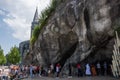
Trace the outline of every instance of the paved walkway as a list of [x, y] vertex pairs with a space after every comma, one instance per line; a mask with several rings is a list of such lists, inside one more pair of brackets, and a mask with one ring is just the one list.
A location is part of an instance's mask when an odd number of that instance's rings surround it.
[[58, 78], [44, 77], [39, 77], [31, 79], [32, 78], [23, 79], [26, 80], [120, 80], [120, 78], [115, 78], [107, 76], [98, 76], [94, 77], [84, 77], [76, 78], [78, 77], [66, 78]]

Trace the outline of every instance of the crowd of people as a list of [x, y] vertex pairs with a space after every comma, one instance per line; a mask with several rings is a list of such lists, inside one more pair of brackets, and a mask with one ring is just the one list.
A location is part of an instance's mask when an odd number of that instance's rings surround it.
[[[86, 63], [84, 66], [79, 63], [77, 65], [77, 75], [78, 77], [83, 76], [103, 76], [101, 75], [105, 76], [108, 75], [112, 75], [111, 68], [111, 66], [105, 62], [101, 64], [99, 62], [95, 64], [92, 64]], [[71, 72], [70, 70], [69, 72]], [[71, 75], [70, 73], [69, 75]]]
[[[14, 68], [10, 68], [10, 70], [9, 75], [11, 79], [15, 79], [29, 77], [34, 78], [32, 77], [36, 77], [40, 76], [38, 77], [44, 76], [55, 77], [59, 77], [59, 76], [61, 69], [61, 64], [59, 63], [55, 64], [56, 65], [52, 64], [51, 64], [47, 67], [40, 65], [31, 65], [33, 64], [29, 65], [25, 65], [19, 66], [18, 67], [13, 69]], [[103, 63], [105, 64], [100, 64], [99, 62], [96, 64], [92, 64], [86, 63], [84, 66], [80, 64], [81, 63], [76, 64], [76, 68], [77, 72], [76, 71], [76, 76], [81, 77], [84, 76], [91, 76], [108, 75], [108, 72], [109, 74], [111, 70], [108, 68], [110, 68], [108, 64], [105, 62]], [[73, 76], [73, 72], [74, 72], [72, 64], [69, 64], [67, 70], [68, 68], [69, 73], [68, 74], [69, 77], [75, 76], [74, 74]], [[1, 70], [0, 73], [1, 75]]]

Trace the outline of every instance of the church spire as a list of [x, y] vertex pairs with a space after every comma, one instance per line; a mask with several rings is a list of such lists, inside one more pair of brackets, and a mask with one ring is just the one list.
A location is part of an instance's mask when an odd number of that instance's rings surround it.
[[33, 20], [33, 22], [38, 22], [39, 18], [38, 17], [38, 9], [36, 8], [35, 14]]
[[31, 27], [31, 36], [32, 38], [33, 31], [35, 26], [38, 25], [39, 21], [38, 13], [38, 9], [36, 7], [36, 9], [33, 20]]

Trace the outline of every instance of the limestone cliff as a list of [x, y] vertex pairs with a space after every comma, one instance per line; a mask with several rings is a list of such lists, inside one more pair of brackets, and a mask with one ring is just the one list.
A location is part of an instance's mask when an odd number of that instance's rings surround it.
[[52, 63], [54, 64], [59, 62], [62, 66], [62, 67], [68, 64], [69, 63], [73, 63], [75, 64], [83, 61], [91, 63], [98, 61], [111, 60], [111, 57], [113, 48], [114, 40], [113, 41], [114, 35], [113, 37], [114, 28], [120, 23], [120, 0], [64, 0], [64, 2], [59, 5], [48, 20], [47, 24], [44, 26], [37, 40], [33, 46], [32, 45], [31, 52], [32, 57], [31, 61], [34, 63], [45, 65], [50, 65], [48, 64]]

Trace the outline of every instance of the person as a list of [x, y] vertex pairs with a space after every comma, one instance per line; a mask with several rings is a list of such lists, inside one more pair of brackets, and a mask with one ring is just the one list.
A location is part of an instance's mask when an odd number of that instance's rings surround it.
[[28, 76], [28, 66], [26, 64], [25, 69], [25, 76]]
[[86, 67], [86, 71], [85, 72], [86, 76], [91, 76], [91, 73], [90, 66], [87, 62]]
[[39, 75], [41, 78], [41, 65], [39, 65]]
[[39, 68], [41, 67], [37, 66], [36, 67], [36, 75], [40, 76], [39, 75]]
[[52, 64], [51, 63], [50, 68], [51, 76], [53, 76], [54, 70], [54, 65]]
[[99, 62], [97, 64], [97, 74], [100, 75], [101, 75], [101, 66]]
[[44, 69], [42, 64], [40, 67], [40, 76], [43, 76], [44, 74]]
[[68, 67], [69, 71], [69, 77], [67, 78], [71, 78], [72, 76], [71, 64], [69, 63]]
[[2, 70], [0, 70], [0, 80], [2, 79]]
[[23, 64], [21, 68], [22, 70], [23, 73], [25, 69], [24, 65]]
[[8, 80], [8, 76], [4, 69], [2, 71], [2, 76], [3, 74], [2, 79], [3, 80]]
[[107, 63], [105, 61], [103, 67], [104, 65], [104, 75], [107, 75]]
[[95, 66], [93, 65], [91, 65], [91, 68], [92, 76], [96, 76], [97, 75]]
[[59, 77], [60, 67], [61, 67], [59, 63], [56, 65], [56, 69], [57, 77]]
[[82, 72], [80, 63], [77, 64], [78, 75], [77, 73], [78, 77], [82, 76]]
[[30, 77], [33, 78], [33, 67], [34, 66], [30, 65]]
[[15, 77], [18, 78], [18, 69], [15, 69]]

